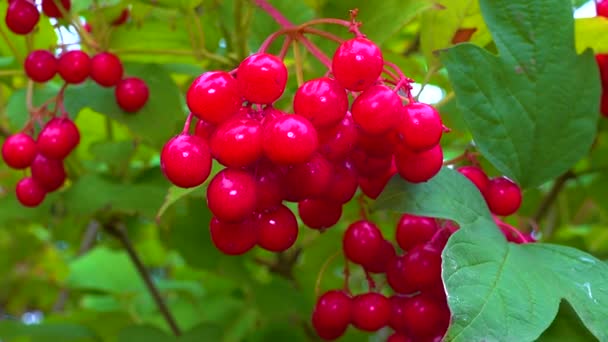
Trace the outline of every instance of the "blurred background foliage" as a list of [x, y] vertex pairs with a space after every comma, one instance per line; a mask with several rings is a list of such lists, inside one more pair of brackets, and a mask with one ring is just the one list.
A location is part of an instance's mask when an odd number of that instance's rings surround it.
[[[27, 80], [22, 70], [23, 59], [31, 49], [82, 49], [94, 54], [87, 39], [119, 55], [126, 64], [126, 74], [145, 79], [151, 92], [150, 103], [136, 115], [126, 115], [116, 107], [111, 89], [102, 89], [91, 82], [67, 88], [65, 107], [81, 129], [82, 143], [67, 160], [69, 182], [37, 209], [25, 209], [18, 204], [12, 191], [21, 174], [0, 164], [0, 341], [172, 341], [171, 332], [120, 240], [107, 232], [124, 230], [184, 333], [180, 341], [299, 341], [316, 340], [308, 322], [315, 299], [315, 289], [339, 288], [343, 283], [341, 245], [342, 230], [359, 215], [356, 203], [347, 205], [341, 223], [323, 234], [302, 228], [295, 248], [276, 256], [257, 249], [240, 258], [221, 255], [212, 245], [208, 231], [210, 215], [204, 200], [204, 186], [186, 191], [170, 187], [159, 169], [159, 148], [180, 129], [187, 113], [183, 96], [192, 79], [205, 71], [216, 69], [232, 70], [270, 34], [280, 28], [269, 16], [246, 0], [159, 0], [153, 1], [73, 0], [73, 15], [93, 28], [82, 44], [74, 26], [42, 18], [37, 32], [28, 40], [12, 34], [1, 21], [0, 60], [0, 140], [21, 129], [28, 116], [25, 101]], [[319, 17], [348, 18], [348, 9], [359, 8], [362, 31], [382, 46], [385, 56], [417, 82], [416, 92], [425, 87], [419, 99], [436, 104], [451, 131], [442, 141], [447, 160], [471, 147], [471, 137], [455, 104], [450, 82], [434, 51], [468, 40], [493, 51], [493, 41], [484, 23], [476, 0], [442, 0], [330, 1], [322, 0], [272, 1], [294, 24]], [[575, 167], [584, 174], [565, 181], [555, 201], [547, 209], [540, 209], [555, 182], [527, 190], [523, 207], [509, 222], [521, 228], [540, 217], [541, 240], [574, 246], [604, 259], [608, 258], [608, 173], [600, 171], [608, 167], [608, 132], [603, 121], [592, 153]], [[595, 19], [581, 19], [577, 21], [577, 48], [593, 47], [598, 52], [608, 52], [607, 28]], [[567, 306], [546, 335], [547, 339], [583, 328]], [[55, 95], [62, 83], [57, 79], [34, 88], [35, 105]], [[392, 236], [398, 216], [376, 212], [373, 217], [387, 236]], [[388, 329], [371, 336], [349, 329], [344, 341], [385, 340]], [[305, 67], [306, 78], [318, 77], [326, 71], [309, 55]], [[279, 107], [288, 111], [297, 83], [292, 76]], [[365, 274], [353, 269], [351, 284], [355, 291], [366, 288]], [[109, 24], [127, 7], [131, 16], [123, 26], [113, 27]], [[329, 56], [336, 43], [313, 38]], [[323, 27], [345, 38], [349, 36], [342, 27]], [[568, 341], [587, 340], [589, 336], [580, 331]], [[482, 159], [483, 165], [492, 176], [498, 173]], [[573, 1], [573, 7], [590, 6], [583, 1]], [[285, 63], [292, 69], [294, 60], [290, 53]], [[7, 1], [0, 2], [0, 14], [6, 11]]]

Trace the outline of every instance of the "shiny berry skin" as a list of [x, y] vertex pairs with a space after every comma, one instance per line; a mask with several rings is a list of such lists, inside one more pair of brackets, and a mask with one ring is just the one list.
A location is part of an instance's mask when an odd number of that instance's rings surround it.
[[440, 252], [430, 250], [423, 245], [419, 245], [411, 249], [408, 254], [394, 258], [389, 264], [387, 268], [387, 280], [389, 284], [395, 292], [405, 294], [412, 293], [441, 282], [441, 256]]
[[[32, 80], [36, 82], [43, 83], [52, 79], [56, 74], [58, 70], [58, 61], [52, 53], [46, 50], [35, 50], [28, 54], [24, 62], [24, 68], [27, 76]], [[15, 1], [18, 2], [25, 2], [23, 1]]]
[[440, 145], [436, 145], [436, 146], [428, 150], [420, 152], [415, 152], [405, 148], [400, 148], [395, 155], [395, 162], [399, 175], [405, 180], [412, 183], [418, 183], [427, 181], [437, 174], [440, 170], [443, 164], [443, 152]]
[[260, 247], [269, 251], [276, 252], [284, 251], [290, 248], [296, 241], [298, 234], [298, 224], [295, 216], [290, 209], [283, 205], [280, 205], [273, 210], [260, 214], [256, 221], [257, 227], [257, 242]]
[[352, 324], [358, 329], [371, 332], [376, 331], [387, 325], [388, 325], [391, 313], [391, 304], [388, 298], [387, 298], [381, 294], [370, 292], [353, 297], [352, 312]]
[[190, 86], [187, 92], [186, 97], [187, 104], [190, 110], [200, 119], [216, 125], [221, 123], [237, 113], [241, 107], [241, 94], [239, 93], [237, 81], [228, 73], [223, 71], [211, 71], [203, 74], [196, 78]]
[[111, 87], [117, 85], [121, 80], [123, 76], [124, 70], [121, 60], [114, 54], [107, 52], [103, 52], [95, 55], [91, 60], [91, 65], [90, 76], [95, 82], [104, 87]]
[[396, 241], [403, 250], [407, 251], [419, 244], [427, 243], [432, 238], [439, 228], [437, 221], [433, 218], [413, 215], [409, 214], [403, 214], [397, 225], [396, 234]]
[[241, 93], [247, 101], [258, 104], [270, 104], [277, 100], [283, 94], [287, 82], [288, 74], [287, 69], [282, 60], [273, 55], [262, 53], [257, 53], [248, 57], [241, 62], [238, 68], [236, 77], [239, 89]]
[[396, 252], [394, 246], [388, 241], [384, 239], [383, 247], [379, 250], [374, 258], [372, 263], [363, 265], [366, 271], [373, 273], [385, 273], [389, 264], [396, 256]]
[[350, 260], [361, 265], [372, 264], [379, 250], [384, 247], [384, 240], [381, 232], [375, 224], [369, 221], [361, 220], [351, 224], [344, 233], [343, 238], [343, 249], [346, 257]]
[[298, 115], [286, 115], [278, 117], [264, 126], [263, 139], [263, 146], [266, 156], [275, 163], [283, 165], [304, 163], [310, 159], [318, 146], [318, 138], [316, 130], [308, 120]]
[[125, 112], [133, 113], [142, 109], [148, 101], [149, 95], [149, 89], [145, 82], [142, 79], [134, 77], [122, 79], [115, 88], [115, 96], [117, 103]]
[[404, 115], [398, 123], [397, 129], [403, 140], [404, 145], [410, 149], [416, 151], [423, 151], [431, 148], [438, 144], [443, 133], [443, 124], [440, 116], [435, 108], [427, 104], [416, 102], [408, 104], [404, 108]]
[[209, 176], [212, 165], [210, 150], [206, 142], [200, 137], [186, 134], [180, 134], [170, 139], [163, 147], [160, 158], [162, 171], [169, 181], [178, 187], [187, 188], [195, 187], [203, 183]]
[[512, 181], [505, 177], [498, 177], [490, 180], [489, 184], [484, 194], [486, 201], [491, 212], [500, 216], [508, 216], [516, 212], [521, 205], [522, 199], [522, 193], [520, 187]]
[[393, 163], [390, 168], [383, 174], [379, 176], [373, 177], [359, 177], [358, 180], [359, 186], [363, 193], [368, 197], [372, 199], [376, 199], [381, 193], [384, 189], [390, 180], [397, 172], [396, 166]]
[[389, 321], [389, 326], [394, 330], [398, 332], [405, 332], [406, 330], [407, 322], [405, 322], [405, 318], [403, 314], [403, 309], [405, 305], [409, 300], [407, 296], [394, 295], [389, 298], [391, 305], [391, 315]]
[[114, 26], [120, 26], [124, 24], [128, 19], [130, 15], [130, 12], [128, 8], [124, 8], [126, 9], [123, 9], [118, 17], [111, 22], [111, 25]]
[[207, 142], [209, 142], [216, 128], [216, 126], [204, 120], [199, 119], [195, 127], [195, 135], [201, 138]]
[[351, 108], [352, 115], [355, 122], [368, 134], [381, 134], [386, 132], [395, 127], [399, 121], [403, 113], [400, 97], [391, 89], [383, 85], [374, 85], [359, 95], [354, 101]]
[[358, 135], [358, 131], [350, 113], [347, 113], [343, 119], [334, 127], [321, 129], [318, 132], [320, 146], [318, 151], [331, 160], [343, 160], [356, 145]]
[[439, 302], [424, 294], [420, 294], [407, 300], [404, 304], [402, 310], [403, 320], [406, 329], [408, 333], [418, 338], [432, 337], [444, 334], [448, 326], [450, 317], [449, 309], [446, 304]]
[[351, 321], [352, 313], [352, 300], [347, 294], [342, 291], [336, 290], [325, 292], [317, 301], [312, 316], [312, 324], [316, 332], [322, 339], [329, 340], [336, 339], [343, 335]]
[[349, 202], [354, 196], [358, 187], [357, 173], [353, 165], [349, 160], [334, 163], [331, 179], [325, 191], [323, 192], [322, 197], [335, 202], [343, 204]]
[[19, 1], [12, 1], [8, 6], [5, 18], [6, 26], [15, 34], [25, 35], [32, 32], [39, 21], [40, 17], [38, 10], [34, 4], [28, 1], [21, 0]]
[[333, 170], [332, 165], [321, 155], [315, 152], [308, 162], [295, 165], [289, 167], [283, 180], [285, 199], [289, 201], [296, 202], [312, 197], [322, 195], [327, 189], [332, 178], [332, 174]]
[[5, 163], [10, 167], [14, 169], [24, 169], [30, 166], [37, 153], [37, 147], [35, 142], [32, 137], [24, 133], [16, 133], [7, 138], [2, 145], [2, 157]]
[[281, 205], [284, 196], [283, 187], [282, 188], [284, 174], [283, 170], [279, 167], [266, 160], [261, 160], [255, 168], [256, 191], [257, 197], [256, 211], [262, 211], [271, 209]]
[[257, 237], [255, 222], [250, 218], [240, 222], [233, 223], [221, 221], [216, 217], [213, 217], [210, 223], [210, 231], [211, 239], [216, 248], [226, 255], [240, 255], [245, 253], [252, 249], [256, 245]]
[[64, 183], [66, 179], [66, 174], [62, 160], [50, 159], [41, 154], [37, 154], [31, 165], [31, 174], [33, 179], [43, 188], [48, 192], [52, 192], [58, 190]]
[[606, 17], [608, 17], [608, 1], [604, 0], [596, 0], [595, 2], [596, 6], [596, 10], [597, 16]]
[[250, 119], [231, 118], [218, 126], [215, 130], [210, 140], [210, 145], [212, 153], [216, 160], [222, 164], [229, 167], [241, 167], [249, 165], [259, 159], [263, 153], [262, 143], [263, 139], [262, 127], [258, 121]]
[[333, 79], [326, 77], [321, 78], [313, 79], [306, 82], [299, 87], [295, 94], [293, 102], [294, 113], [302, 116], [306, 118], [316, 127], [331, 127], [339, 123], [345, 117], [349, 104], [345, 89], [341, 86]]
[[256, 207], [256, 185], [255, 178], [247, 172], [237, 169], [225, 169], [216, 174], [207, 187], [207, 202], [210, 210], [218, 219], [228, 222], [236, 222], [241, 221], [250, 216]]
[[339, 220], [342, 215], [342, 204], [324, 199], [307, 199], [298, 203], [298, 212], [302, 222], [312, 229], [325, 229], [334, 226]]
[[71, 0], [42, 0], [42, 10], [45, 15], [50, 18], [62, 18], [63, 16], [58, 6], [55, 2], [59, 3], [60, 2], [65, 11], [69, 13], [71, 6]]
[[384, 60], [381, 51], [378, 46], [368, 39], [361, 37], [357, 37], [344, 42], [339, 46], [334, 55], [332, 61], [332, 71], [335, 78], [344, 88], [354, 91], [361, 91], [366, 89], [373, 85], [377, 80], [382, 72]]
[[51, 159], [58, 159], [60, 160], [66, 158], [80, 142], [80, 134], [78, 128], [70, 118], [66, 117], [55, 117], [47, 122], [45, 126], [42, 129], [37, 139], [37, 146], [40, 153]]
[[23, 206], [30, 207], [36, 207], [42, 203], [46, 195], [46, 190], [39, 185], [32, 177], [27, 177], [22, 179], [17, 183], [16, 188], [16, 196], [18, 200]]
[[58, 71], [60, 75], [66, 83], [77, 84], [84, 82], [89, 76], [91, 69], [91, 60], [86, 52], [79, 50], [73, 50], [62, 54], [58, 60]]
[[474, 166], [464, 166], [457, 169], [458, 173], [459, 172], [472, 182], [478, 189], [482, 194], [486, 191], [490, 181], [488, 177], [484, 171], [480, 167]]

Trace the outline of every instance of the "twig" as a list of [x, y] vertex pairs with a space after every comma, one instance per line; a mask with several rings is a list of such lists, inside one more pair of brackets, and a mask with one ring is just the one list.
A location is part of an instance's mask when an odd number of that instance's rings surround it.
[[532, 217], [533, 222], [537, 223], [543, 219], [563, 188], [566, 182], [571, 179], [577, 176], [571, 170], [558, 177], [555, 181], [552, 187], [549, 192], [544, 198], [540, 204], [536, 212]]
[[110, 224], [104, 225], [104, 229], [119, 240], [127, 252], [130, 258], [137, 270], [157, 305], [158, 308], [165, 320], [169, 325], [175, 336], [181, 336], [181, 331], [177, 324], [177, 323], [159, 292], [157, 288], [154, 284], [143, 263], [139, 257], [123, 226], [119, 223], [117, 224]]

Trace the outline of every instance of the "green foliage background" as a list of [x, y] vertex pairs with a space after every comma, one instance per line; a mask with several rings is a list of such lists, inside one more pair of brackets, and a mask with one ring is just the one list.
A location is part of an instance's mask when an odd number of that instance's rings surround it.
[[[160, 172], [158, 152], [167, 139], [180, 130], [187, 113], [183, 95], [194, 77], [207, 70], [233, 68], [279, 26], [268, 15], [245, 0], [161, 0], [155, 1], [75, 0], [73, 11], [92, 25], [92, 38], [124, 59], [127, 74], [145, 79], [151, 91], [150, 103], [135, 116], [125, 114], [115, 105], [112, 91], [89, 83], [67, 88], [65, 106], [81, 130], [82, 143], [68, 159], [69, 184], [36, 209], [21, 208], [12, 192], [21, 174], [0, 164], [0, 341], [315, 341], [309, 322], [316, 291], [340, 287], [343, 283], [341, 245], [342, 230], [359, 215], [357, 203], [346, 205], [342, 222], [322, 235], [302, 227], [296, 247], [279, 257], [256, 249], [243, 257], [226, 257], [214, 249], [207, 232], [210, 215], [204, 200], [204, 186], [186, 191], [171, 187]], [[491, 175], [509, 174], [526, 186], [523, 208], [508, 222], [524, 229], [534, 222], [540, 229], [542, 241], [574, 247], [594, 255], [555, 245], [510, 246], [497, 235], [482, 199], [458, 175], [446, 169], [433, 181], [419, 186], [393, 181], [372, 215], [388, 238], [392, 236], [400, 212], [409, 211], [457, 220], [463, 227], [444, 251], [444, 276], [455, 321], [447, 338], [451, 340], [576, 341], [595, 340], [585, 326], [600, 340], [608, 340], [608, 272], [604, 261], [608, 257], [607, 170], [608, 136], [604, 119], [598, 123], [599, 81], [591, 50], [579, 56], [587, 47], [608, 54], [608, 21], [600, 18], [573, 20], [571, 10], [581, 2], [560, 1], [388, 0], [379, 5], [370, 1], [272, 1], [294, 24], [320, 17], [347, 18], [349, 9], [359, 8], [363, 31], [383, 48], [385, 56], [416, 81], [441, 87], [445, 97], [437, 105], [451, 133], [442, 139], [446, 160], [459, 155], [475, 141], [483, 156], [480, 160]], [[55, 48], [61, 37], [45, 17], [31, 41], [11, 34], [1, 21], [6, 38], [0, 41], [0, 134], [18, 131], [27, 119], [26, 84], [21, 66], [29, 48]], [[126, 252], [115, 238], [104, 231], [103, 226], [124, 227], [185, 335], [175, 340]], [[34, 104], [39, 104], [55, 94], [62, 84], [57, 80], [34, 88]], [[372, 336], [349, 329], [344, 341], [383, 341], [390, 332], [386, 329]], [[457, 30], [475, 28], [469, 43], [438, 54], [452, 45]], [[524, 75], [503, 71], [530, 62], [530, 57], [552, 69], [537, 68]], [[34, 310], [44, 312], [43, 324], [25, 326], [19, 322], [22, 314]], [[321, 75], [326, 71], [309, 55], [304, 68], [307, 79]], [[127, 24], [113, 29], [107, 24], [129, 5], [132, 15]], [[356, 293], [366, 289], [365, 275], [354, 267], [350, 283]], [[292, 76], [279, 107], [289, 110], [297, 80]], [[558, 182], [564, 185], [546, 212], [538, 212]], [[509, 266], [500, 270], [475, 267], [481, 260]], [[330, 56], [336, 44], [314, 39]], [[347, 38], [344, 28], [326, 27], [330, 31]], [[585, 285], [593, 286], [595, 298], [588, 299]], [[593, 259], [593, 266], [581, 267], [581, 258]], [[537, 36], [527, 43], [521, 37], [531, 31]], [[285, 61], [294, 75], [293, 55]], [[513, 254], [508, 263], [501, 251]], [[1, 2], [0, 13], [5, 13], [7, 3]], [[559, 177], [569, 169], [569, 178]], [[539, 305], [529, 310], [530, 301]]]

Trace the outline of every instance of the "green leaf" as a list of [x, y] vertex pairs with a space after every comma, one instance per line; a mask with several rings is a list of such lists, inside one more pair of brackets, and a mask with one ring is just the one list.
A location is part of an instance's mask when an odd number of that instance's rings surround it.
[[501, 172], [514, 179], [524, 187], [535, 187], [563, 173], [588, 152], [594, 138], [598, 118], [600, 93], [598, 70], [591, 50], [581, 56], [577, 55], [574, 46], [574, 32], [571, 3], [566, 0], [545, 0], [531, 1], [525, 0], [501, 1], [481, 0], [480, 5], [486, 22], [493, 35], [500, 56], [495, 56], [476, 46], [469, 44], [456, 45], [441, 56], [448, 70], [458, 102], [478, 148], [489, 161]]
[[[12, 127], [15, 131], [22, 129], [25, 124], [29, 119], [29, 115], [26, 104], [26, 89], [19, 89], [11, 94], [6, 107], [6, 111], [9, 121], [11, 129]], [[60, 87], [54, 83], [47, 83], [41, 86], [36, 86], [34, 89], [32, 100], [34, 106], [39, 106], [48, 100], [57, 95]]]
[[134, 266], [125, 252], [112, 250], [106, 247], [97, 247], [74, 261], [70, 265], [70, 274], [67, 282], [68, 286], [73, 288], [95, 290], [118, 294], [127, 293], [136, 293], [145, 291], [145, 287]]
[[93, 341], [99, 341], [98, 337], [88, 328], [83, 326], [73, 324], [61, 323], [54, 323], [31, 325], [26, 325], [16, 321], [0, 321], [0, 336], [8, 341], [22, 337], [26, 337], [33, 341], [76, 341], [80, 342]]
[[140, 64], [130, 63], [125, 65], [126, 73], [130, 76], [138, 77], [144, 80], [149, 88], [150, 95], [147, 104], [137, 113], [129, 114], [122, 111], [116, 103], [113, 88], [103, 88], [91, 81], [87, 82], [82, 85], [69, 87], [66, 91], [64, 103], [67, 111], [74, 114], [79, 113], [82, 109], [87, 107], [97, 112], [101, 113], [126, 125], [139, 138], [155, 147], [162, 147], [169, 138], [176, 133], [178, 123], [185, 119], [185, 112], [183, 102], [183, 97], [178, 87], [164, 68], [154, 64]]
[[139, 325], [127, 327], [120, 332], [117, 338], [117, 342], [133, 342], [137, 341], [156, 342], [162, 342], [175, 341], [174, 338], [163, 331], [153, 326]]
[[588, 48], [592, 48], [595, 53], [608, 53], [608, 19], [604, 17], [595, 17], [591, 18], [579, 18], [575, 20], [576, 47], [578, 52], [582, 52]]
[[456, 171], [444, 168], [438, 175], [426, 183], [418, 184], [407, 183], [398, 177], [393, 178], [377, 202], [378, 207], [420, 215], [432, 216], [453, 220], [459, 223], [461, 229], [452, 236], [443, 252], [443, 278], [453, 319], [447, 337], [447, 341], [475, 341], [482, 340], [531, 341], [536, 339], [550, 324], [557, 313], [561, 299], [567, 299], [588, 329], [600, 340], [608, 340], [608, 327], [605, 323], [608, 312], [608, 307], [602, 303], [608, 302], [608, 265], [588, 254], [568, 247], [539, 243], [520, 245], [508, 243], [496, 227], [480, 194], [473, 184]]

